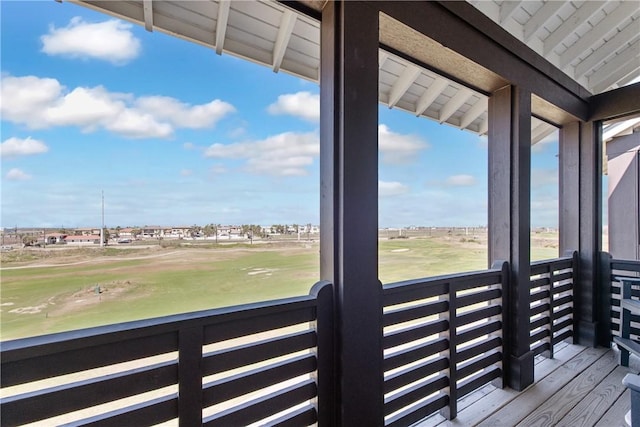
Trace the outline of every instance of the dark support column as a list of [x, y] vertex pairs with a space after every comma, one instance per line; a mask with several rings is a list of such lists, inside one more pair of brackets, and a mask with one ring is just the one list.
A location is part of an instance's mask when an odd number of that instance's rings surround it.
[[328, 3], [323, 7], [321, 29], [321, 235], [321, 279], [332, 281], [336, 285], [337, 318], [337, 363], [339, 386], [335, 397], [337, 402], [336, 425], [351, 426], [382, 426], [384, 421], [383, 402], [382, 303], [382, 290], [377, 271], [378, 252], [377, 243], [378, 213], [378, 142], [377, 138], [378, 116], [378, 57], [379, 35], [377, 10], [365, 2], [337, 1]]
[[591, 122], [573, 122], [563, 126], [560, 132], [560, 251], [577, 250], [579, 254], [579, 269], [574, 280], [574, 342], [584, 345], [595, 346], [598, 342], [598, 325], [599, 311], [596, 305], [600, 299], [599, 272], [599, 253], [601, 246], [601, 180], [602, 150], [599, 126]]
[[529, 348], [529, 335], [530, 311], [529, 307], [530, 287], [530, 170], [531, 148], [531, 93], [518, 87], [508, 86], [495, 92], [489, 99], [489, 265], [498, 260], [509, 260], [511, 268], [511, 276], [503, 297], [503, 303], [507, 318], [504, 331], [505, 373], [507, 383], [511, 388], [521, 391], [533, 382], [534, 376], [533, 356]]
[[601, 217], [602, 201], [602, 158], [601, 129], [600, 125], [592, 122], [580, 123], [580, 207], [578, 220], [580, 224], [580, 265], [579, 284], [574, 292], [577, 323], [577, 330], [575, 334], [578, 343], [582, 345], [594, 346], [598, 345], [598, 304], [600, 300], [599, 289], [599, 254], [601, 247], [602, 221]]
[[560, 129], [559, 136], [559, 253], [563, 254], [570, 250], [578, 250], [580, 246], [580, 226], [579, 222], [580, 212], [580, 178], [579, 173], [580, 157], [580, 122], [574, 122], [565, 125]]

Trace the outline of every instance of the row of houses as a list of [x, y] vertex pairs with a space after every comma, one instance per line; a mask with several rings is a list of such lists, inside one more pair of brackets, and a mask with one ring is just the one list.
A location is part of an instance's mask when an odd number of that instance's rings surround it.
[[[311, 224], [298, 226], [286, 225], [252, 227], [250, 230], [247, 226], [223, 225], [207, 227], [193, 226], [158, 226], [154, 225], [141, 227], [108, 228], [105, 238], [105, 243], [125, 243], [135, 240], [160, 239], [239, 239], [263, 237], [286, 234], [301, 235], [319, 234], [319, 227]], [[60, 244], [83, 245], [100, 245], [101, 231], [99, 227], [87, 227], [71, 229], [52, 230], [32, 228], [28, 229], [1, 229], [3, 242], [11, 244], [25, 243], [24, 238], [29, 237], [27, 245], [51, 245]]]

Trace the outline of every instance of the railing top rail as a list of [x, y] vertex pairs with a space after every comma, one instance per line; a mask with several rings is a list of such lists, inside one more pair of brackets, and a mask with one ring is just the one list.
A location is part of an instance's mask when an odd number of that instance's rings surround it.
[[566, 256], [562, 257], [555, 258], [540, 260], [531, 262], [531, 267], [539, 266], [541, 265], [545, 265], [567, 261], [571, 261], [573, 257], [569, 256]]
[[442, 284], [462, 282], [474, 279], [498, 276], [503, 273], [501, 268], [494, 268], [493, 269], [483, 270], [461, 273], [456, 273], [408, 280], [386, 284], [383, 285], [383, 293], [386, 294], [390, 293], [401, 292], [405, 289], [422, 285], [438, 285]]
[[610, 261], [612, 270], [625, 270], [637, 272], [640, 272], [640, 260], [612, 259]]
[[34, 348], [41, 347], [44, 354], [70, 350], [166, 333], [189, 327], [217, 325], [251, 318], [258, 319], [263, 316], [308, 308], [315, 308], [317, 299], [312, 295], [308, 295], [263, 302], [253, 303], [161, 317], [95, 327], [51, 334], [24, 338], [0, 342], [3, 362], [18, 360], [22, 357], [23, 350], [28, 350], [26, 356], [33, 355]]

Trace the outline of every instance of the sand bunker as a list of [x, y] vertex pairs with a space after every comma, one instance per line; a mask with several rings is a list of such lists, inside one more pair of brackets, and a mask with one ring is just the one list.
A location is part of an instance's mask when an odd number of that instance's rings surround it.
[[34, 306], [30, 306], [17, 308], [9, 311], [10, 313], [23, 314], [34, 314], [39, 313], [49, 305], [47, 304], [40, 304], [42, 305]]
[[261, 274], [270, 275], [275, 271], [274, 269], [262, 268], [254, 268], [246, 274], [251, 275], [257, 275]]

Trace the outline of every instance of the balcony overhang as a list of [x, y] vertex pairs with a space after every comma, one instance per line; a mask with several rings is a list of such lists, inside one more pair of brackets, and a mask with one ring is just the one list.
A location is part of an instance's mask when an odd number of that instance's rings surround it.
[[[590, 120], [590, 95], [622, 86], [640, 78], [639, 4], [630, 0], [614, 4], [588, 2], [578, 8], [566, 2], [508, 2], [486, 1], [452, 2], [375, 2], [380, 11], [379, 100], [382, 104], [481, 135], [487, 132], [487, 95], [507, 84], [523, 85], [533, 93], [532, 114], [540, 120], [534, 123], [533, 145], [569, 120]], [[315, 82], [319, 81], [321, 12], [327, 0], [295, 1], [173, 1], [131, 0], [127, 1], [71, 0], [76, 3], [144, 26], [149, 31], [161, 31], [209, 47], [218, 54], [229, 54]]]

